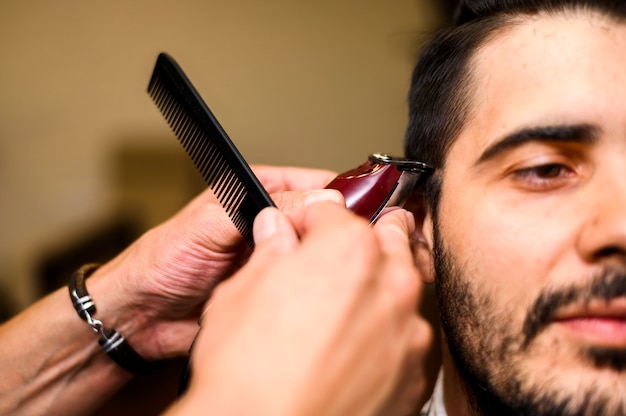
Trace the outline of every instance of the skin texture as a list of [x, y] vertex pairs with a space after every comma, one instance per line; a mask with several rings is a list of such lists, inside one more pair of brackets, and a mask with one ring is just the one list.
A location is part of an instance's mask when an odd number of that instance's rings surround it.
[[[115, 279], [106, 281], [107, 290], [113, 285], [121, 293], [130, 292], [130, 296], [124, 299], [126, 313], [137, 317], [131, 321], [138, 327], [127, 330], [137, 332], [142, 340], [139, 344], [151, 347], [140, 351], [147, 358], [155, 357], [164, 358], [185, 354], [190, 344], [180, 342], [181, 337], [186, 341], [193, 339], [198, 328], [197, 320], [204, 303], [218, 282], [230, 275], [246, 261], [249, 251], [241, 239], [239, 234], [211, 192], [205, 192], [192, 201], [170, 220], [150, 231], [110, 263], [102, 267], [105, 274], [110, 268], [115, 270]], [[309, 200], [326, 199], [342, 200], [341, 195], [331, 191], [316, 191], [336, 175], [327, 171], [292, 168], [274, 168], [259, 165], [254, 171], [280, 208], [287, 211], [300, 207]], [[150, 319], [152, 325], [145, 325], [144, 319]], [[153, 305], [146, 311], [145, 304]]]
[[[626, 412], [626, 387], [623, 360], [626, 353], [626, 298], [623, 290], [626, 273], [626, 57], [626, 25], [589, 12], [567, 12], [552, 16], [529, 17], [497, 34], [472, 59], [472, 116], [448, 153], [444, 167], [440, 208], [435, 220], [430, 212], [421, 228], [426, 243], [419, 258], [439, 256], [436, 277], [442, 293], [442, 314], [449, 322], [447, 337], [453, 351], [444, 351], [446, 406], [450, 415], [468, 414], [469, 403], [458, 372], [459, 365], [472, 371], [470, 383], [482, 382], [503, 400], [535, 415], [542, 411], [563, 414], [622, 414]], [[524, 129], [534, 129], [520, 140], [502, 146], [505, 138]], [[554, 139], [554, 131], [568, 140]], [[544, 397], [549, 402], [528, 403]]]
[[[170, 412], [174, 414], [336, 415], [407, 414], [424, 394], [423, 358], [430, 348], [432, 332], [427, 322], [416, 314], [421, 285], [409, 246], [409, 236], [416, 227], [412, 215], [401, 209], [385, 215], [374, 228], [347, 210], [341, 194], [332, 190], [319, 190], [336, 175], [328, 171], [260, 166], [254, 170], [280, 209], [263, 210], [255, 224], [256, 249], [252, 255], [210, 191], [204, 192], [168, 221], [151, 230], [92, 275], [85, 283], [98, 307], [95, 318], [118, 330], [144, 359], [157, 360], [186, 355], [196, 333], [202, 310], [202, 330], [194, 348], [191, 386], [183, 398]], [[91, 414], [132, 377], [102, 352], [93, 333], [74, 311], [66, 287], [48, 296], [0, 327], [0, 414]]]
[[274, 209], [265, 209], [255, 221], [255, 250], [249, 262], [233, 277], [218, 287], [202, 320], [202, 329], [194, 347], [192, 380], [189, 392], [170, 414], [343, 415], [406, 414], [423, 393], [424, 385], [420, 363], [430, 344], [431, 333], [428, 324], [415, 313], [421, 289], [409, 244], [409, 236], [414, 230], [413, 216], [400, 209], [383, 216], [373, 228], [340, 205], [323, 202], [294, 211], [288, 216]]
[[[202, 306], [218, 282], [243, 263], [249, 254], [234, 227], [211, 192], [203, 193], [168, 221], [148, 232], [117, 257], [101, 267], [85, 283], [98, 308], [95, 317], [102, 320], [106, 326], [117, 329], [142, 356], [150, 361], [185, 355], [198, 328], [198, 320]], [[65, 287], [43, 299], [0, 327], [0, 368], [4, 369], [0, 382], [0, 414], [89, 414], [131, 379], [131, 375], [119, 367], [100, 350], [96, 336], [74, 311]], [[341, 201], [341, 195], [333, 191], [308, 191], [321, 188], [335, 176], [333, 172], [319, 170], [257, 166], [255, 171], [278, 205], [289, 211], [312, 201], [323, 199]]]

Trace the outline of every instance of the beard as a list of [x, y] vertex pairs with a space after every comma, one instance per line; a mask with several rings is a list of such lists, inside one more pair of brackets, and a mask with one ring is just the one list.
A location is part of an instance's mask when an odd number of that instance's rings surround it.
[[[496, 295], [487, 287], [476, 287], [471, 276], [445, 247], [440, 236], [439, 227], [434, 225], [434, 249], [437, 297], [440, 307], [441, 323], [452, 359], [462, 381], [469, 400], [470, 412], [477, 415], [556, 415], [560, 416], [626, 414], [626, 349], [570, 345], [563, 340], [540, 336], [552, 322], [556, 311], [568, 305], [584, 305], [596, 300], [609, 301], [626, 296], [626, 268], [608, 268], [579, 285], [542, 291], [527, 310], [522, 324], [513, 320], [513, 312], [519, 305], [500, 305]], [[568, 362], [562, 357], [571, 357]]]

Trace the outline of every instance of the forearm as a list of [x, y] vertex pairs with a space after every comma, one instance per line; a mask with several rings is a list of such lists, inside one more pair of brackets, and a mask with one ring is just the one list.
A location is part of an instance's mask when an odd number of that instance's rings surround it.
[[[133, 377], [118, 366], [102, 351], [97, 342], [98, 337], [85, 322], [79, 318], [72, 306], [67, 288], [62, 288], [41, 300], [5, 324], [0, 329], [0, 366], [2, 373], [0, 380], [0, 414], [82, 414], [91, 412]], [[96, 290], [92, 295], [98, 304], [97, 291], [100, 296], [103, 290]], [[103, 301], [107, 295], [102, 294]]]

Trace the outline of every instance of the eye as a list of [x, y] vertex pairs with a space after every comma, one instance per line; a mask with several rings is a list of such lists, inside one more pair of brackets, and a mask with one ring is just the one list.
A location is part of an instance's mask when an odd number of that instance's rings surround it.
[[551, 190], [567, 184], [576, 176], [576, 171], [572, 168], [566, 165], [559, 163], [550, 163], [519, 169], [513, 172], [513, 179], [525, 187], [531, 188], [533, 190]]

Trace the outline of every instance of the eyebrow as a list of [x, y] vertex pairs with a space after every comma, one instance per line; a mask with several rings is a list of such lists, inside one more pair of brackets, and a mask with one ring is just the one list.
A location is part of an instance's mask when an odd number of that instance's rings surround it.
[[480, 164], [489, 161], [506, 152], [530, 142], [550, 142], [563, 143], [586, 144], [592, 144], [596, 142], [599, 136], [599, 128], [589, 124], [581, 124], [579, 125], [549, 126], [528, 128], [522, 129], [512, 133], [499, 140], [485, 150], [481, 155], [476, 164]]

